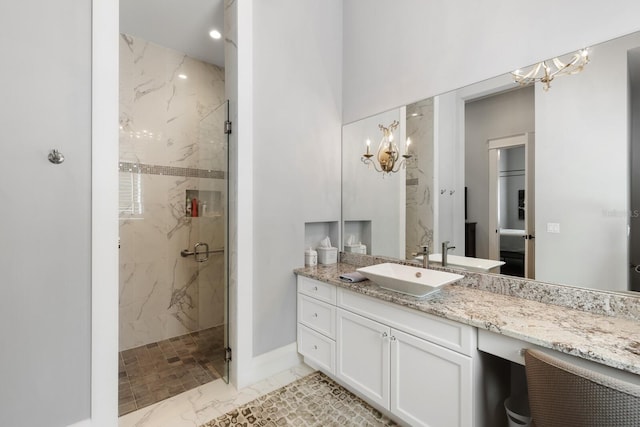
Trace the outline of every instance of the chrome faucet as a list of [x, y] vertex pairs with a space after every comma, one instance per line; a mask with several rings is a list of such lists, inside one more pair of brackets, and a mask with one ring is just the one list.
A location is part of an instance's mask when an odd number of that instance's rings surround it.
[[448, 250], [455, 249], [455, 246], [449, 246], [450, 241], [445, 241], [443, 242], [442, 243], [442, 264], [441, 262], [442, 267], [444, 267], [448, 265], [447, 258]]
[[415, 253], [411, 254], [415, 257], [422, 254], [423, 268], [428, 268], [429, 262], [429, 246], [427, 245], [421, 245], [418, 247], [420, 247], [422, 251], [417, 253]]

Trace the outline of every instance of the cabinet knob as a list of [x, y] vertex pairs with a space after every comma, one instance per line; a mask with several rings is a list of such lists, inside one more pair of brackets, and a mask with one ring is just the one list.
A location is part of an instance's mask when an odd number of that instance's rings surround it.
[[314, 286], [313, 290], [316, 291], [318, 290], [318, 287], [316, 286]]
[[396, 341], [396, 337], [395, 336], [391, 336], [390, 339], [392, 341]]
[[319, 314], [315, 313], [314, 312], [313, 317], [317, 318], [319, 316], [317, 315]]
[[388, 336], [387, 332], [383, 332], [382, 334], [382, 338], [386, 338]]
[[318, 348], [317, 345], [314, 345], [313, 348], [315, 350], [319, 349]]

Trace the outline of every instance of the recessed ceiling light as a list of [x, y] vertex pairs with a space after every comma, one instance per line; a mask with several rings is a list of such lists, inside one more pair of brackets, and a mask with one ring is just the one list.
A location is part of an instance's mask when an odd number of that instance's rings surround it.
[[215, 30], [211, 30], [209, 34], [211, 38], [216, 39], [220, 39], [222, 37], [221, 33], [217, 30], [213, 29]]
[[187, 79], [187, 75], [183, 74], [179, 74], [178, 77], [181, 79]]

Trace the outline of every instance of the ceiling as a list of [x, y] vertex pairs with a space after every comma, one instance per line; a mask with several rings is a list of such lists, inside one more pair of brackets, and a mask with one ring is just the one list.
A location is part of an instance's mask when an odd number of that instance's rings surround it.
[[214, 40], [208, 35], [212, 28], [224, 33], [224, 0], [120, 0], [120, 32], [136, 36], [160, 45], [180, 51], [190, 56], [224, 68], [224, 39]]

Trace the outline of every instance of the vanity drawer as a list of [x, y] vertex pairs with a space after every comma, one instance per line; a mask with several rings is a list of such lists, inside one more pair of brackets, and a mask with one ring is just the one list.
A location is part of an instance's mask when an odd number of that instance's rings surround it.
[[340, 288], [337, 293], [338, 307], [344, 308], [360, 315], [380, 322], [392, 327], [465, 355], [470, 356], [476, 347], [476, 328], [401, 306]]
[[336, 304], [336, 286], [325, 283], [302, 276], [298, 276], [297, 282], [298, 286], [298, 292], [304, 294], [331, 304]]
[[323, 334], [330, 338], [335, 339], [336, 329], [336, 307], [322, 302], [302, 294], [298, 294], [298, 322]]
[[509, 337], [482, 329], [478, 329], [478, 349], [482, 351], [524, 366], [524, 350], [527, 348], [541, 348], [532, 344]]
[[336, 345], [334, 341], [324, 336], [301, 324], [298, 324], [298, 334], [297, 338], [298, 352], [310, 361], [316, 364], [320, 368], [331, 374], [335, 374], [335, 359]]

